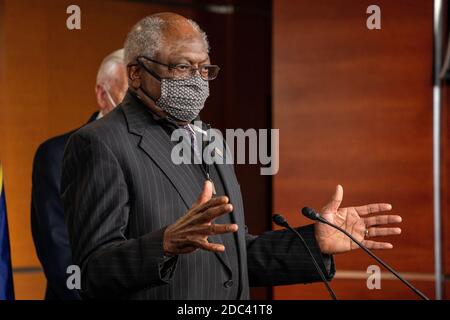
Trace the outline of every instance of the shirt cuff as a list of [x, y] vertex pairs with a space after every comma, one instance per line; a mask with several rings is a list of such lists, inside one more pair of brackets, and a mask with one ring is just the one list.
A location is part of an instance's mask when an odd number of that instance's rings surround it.
[[160, 275], [161, 280], [167, 282], [173, 277], [177, 264], [178, 259], [178, 255], [176, 255], [171, 257], [165, 256], [163, 256], [162, 260], [159, 265]]

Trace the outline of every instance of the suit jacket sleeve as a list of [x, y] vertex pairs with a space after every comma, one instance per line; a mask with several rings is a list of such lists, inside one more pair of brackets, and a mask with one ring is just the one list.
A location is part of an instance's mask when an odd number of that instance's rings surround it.
[[66, 283], [67, 276], [66, 271], [68, 266], [72, 264], [71, 252], [60, 195], [60, 179], [61, 159], [62, 151], [58, 153], [57, 150], [53, 150], [44, 144], [37, 150], [33, 164], [32, 187], [31, 223], [33, 238], [38, 256], [44, 270], [45, 275], [47, 279], [49, 290], [57, 297], [63, 299], [79, 299], [79, 295], [77, 291], [68, 289]]
[[[267, 232], [259, 236], [254, 236], [246, 233], [247, 251], [247, 258], [250, 286], [264, 286], [285, 285], [299, 283], [309, 283], [321, 280], [308, 253], [300, 240], [294, 233], [288, 230], [281, 230]], [[335, 269], [334, 262], [332, 256], [321, 253], [314, 236], [314, 224], [296, 229], [305, 240], [327, 279], [330, 280], [334, 277]]]
[[170, 260], [169, 265], [163, 254], [162, 240], [165, 229], [157, 230], [138, 238], [128, 239], [126, 233], [129, 215], [128, 192], [127, 184], [118, 160], [108, 146], [91, 135], [79, 131], [70, 138], [64, 154], [62, 180], [62, 195], [74, 260], [81, 268], [81, 290], [83, 294], [89, 297], [119, 296], [119, 294], [168, 283], [173, 274], [176, 263], [176, 258]]

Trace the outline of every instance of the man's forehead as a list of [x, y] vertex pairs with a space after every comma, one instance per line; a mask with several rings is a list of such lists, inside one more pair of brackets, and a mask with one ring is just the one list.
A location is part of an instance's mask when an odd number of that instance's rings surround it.
[[201, 38], [197, 37], [196, 38], [174, 39], [168, 41], [164, 41], [161, 47], [161, 57], [168, 59], [185, 59], [191, 61], [203, 61], [207, 60], [209, 56], [207, 48], [204, 42]]

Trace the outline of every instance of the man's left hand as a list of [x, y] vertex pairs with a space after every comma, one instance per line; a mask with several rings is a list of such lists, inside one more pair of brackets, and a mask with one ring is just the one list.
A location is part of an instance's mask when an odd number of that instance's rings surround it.
[[[386, 225], [401, 222], [402, 218], [397, 215], [381, 215], [371, 216], [375, 213], [390, 211], [392, 206], [386, 203], [378, 203], [355, 207], [339, 208], [343, 198], [343, 188], [339, 184], [330, 202], [321, 210], [321, 216], [330, 222], [339, 226], [351, 234], [364, 245], [370, 249], [393, 249], [392, 243], [372, 241], [368, 239], [381, 236], [400, 235], [401, 229], [397, 227], [386, 227]], [[358, 245], [344, 234], [337, 230], [323, 223], [317, 222], [315, 226], [315, 236], [322, 253], [329, 254], [343, 253], [358, 248]]]

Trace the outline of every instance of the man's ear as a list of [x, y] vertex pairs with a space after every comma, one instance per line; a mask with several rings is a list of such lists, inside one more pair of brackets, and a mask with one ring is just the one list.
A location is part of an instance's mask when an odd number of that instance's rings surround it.
[[99, 107], [101, 110], [105, 109], [106, 105], [105, 96], [105, 92], [102, 86], [97, 84], [95, 87], [95, 91], [97, 103]]
[[128, 65], [127, 68], [127, 72], [130, 85], [131, 86], [136, 89], [140, 87], [141, 82], [140, 67], [137, 65]]

